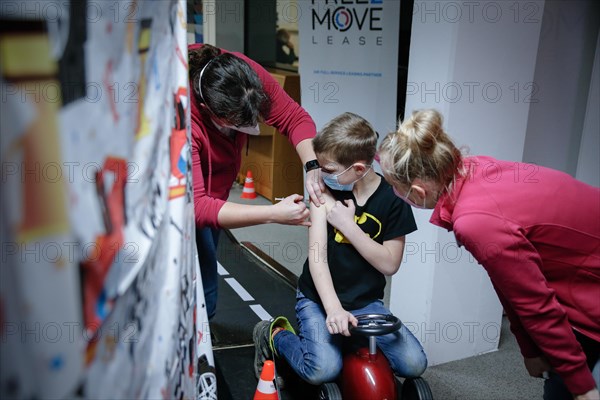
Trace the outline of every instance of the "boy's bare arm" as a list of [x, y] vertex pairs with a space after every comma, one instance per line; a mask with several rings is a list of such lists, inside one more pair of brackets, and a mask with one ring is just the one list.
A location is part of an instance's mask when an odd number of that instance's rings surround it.
[[403, 255], [405, 240], [404, 236], [399, 237], [391, 240], [385, 241], [381, 244], [377, 243], [361, 231], [361, 235], [357, 233], [350, 238], [346, 235], [346, 237], [363, 257], [375, 268], [384, 275], [390, 276], [396, 273], [399, 269]]
[[340, 333], [349, 337], [348, 323], [357, 324], [355, 317], [343, 308], [335, 291], [331, 275], [327, 261], [327, 212], [334, 204], [333, 200], [327, 193], [326, 198], [325, 206], [317, 207], [311, 206], [311, 226], [309, 229], [309, 269], [314, 283], [324, 308], [327, 315], [327, 329], [332, 334]]
[[330, 272], [327, 261], [327, 219], [326, 221], [327, 210], [332, 207], [333, 201], [329, 194], [325, 196], [326, 200], [325, 207], [310, 207], [311, 226], [309, 229], [309, 269], [314, 283], [326, 312], [337, 308], [341, 308], [341, 304], [335, 292]]

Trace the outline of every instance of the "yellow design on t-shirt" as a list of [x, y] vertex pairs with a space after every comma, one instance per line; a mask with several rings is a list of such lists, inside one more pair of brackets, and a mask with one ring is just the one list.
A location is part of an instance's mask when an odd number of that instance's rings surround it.
[[[355, 222], [359, 225], [366, 235], [372, 239], [376, 238], [381, 234], [382, 226], [381, 222], [374, 216], [364, 211], [361, 216], [355, 216], [354, 218]], [[338, 243], [351, 243], [344, 237], [343, 233], [334, 228], [335, 236], [335, 241]]]

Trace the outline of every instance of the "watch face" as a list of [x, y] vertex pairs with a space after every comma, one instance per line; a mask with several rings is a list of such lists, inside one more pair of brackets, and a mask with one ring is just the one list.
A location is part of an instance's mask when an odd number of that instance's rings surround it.
[[308, 161], [305, 165], [305, 171], [307, 172], [311, 170], [319, 168], [320, 166], [317, 160], [310, 160], [312, 161]]

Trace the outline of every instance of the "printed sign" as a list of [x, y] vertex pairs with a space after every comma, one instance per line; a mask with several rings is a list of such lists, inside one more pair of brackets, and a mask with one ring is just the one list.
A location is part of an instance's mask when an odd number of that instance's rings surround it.
[[304, 0], [298, 1], [299, 11], [300, 55], [299, 68], [302, 90], [302, 105], [311, 114], [319, 129], [332, 118], [346, 111], [353, 112], [367, 119], [381, 135], [395, 129], [397, 117], [396, 112], [400, 7], [400, 0]]

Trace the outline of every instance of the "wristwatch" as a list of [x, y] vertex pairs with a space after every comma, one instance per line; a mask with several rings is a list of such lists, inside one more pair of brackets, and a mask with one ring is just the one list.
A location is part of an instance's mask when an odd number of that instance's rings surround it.
[[306, 172], [316, 169], [320, 168], [320, 166], [317, 160], [315, 159], [307, 162], [304, 166], [304, 168]]

